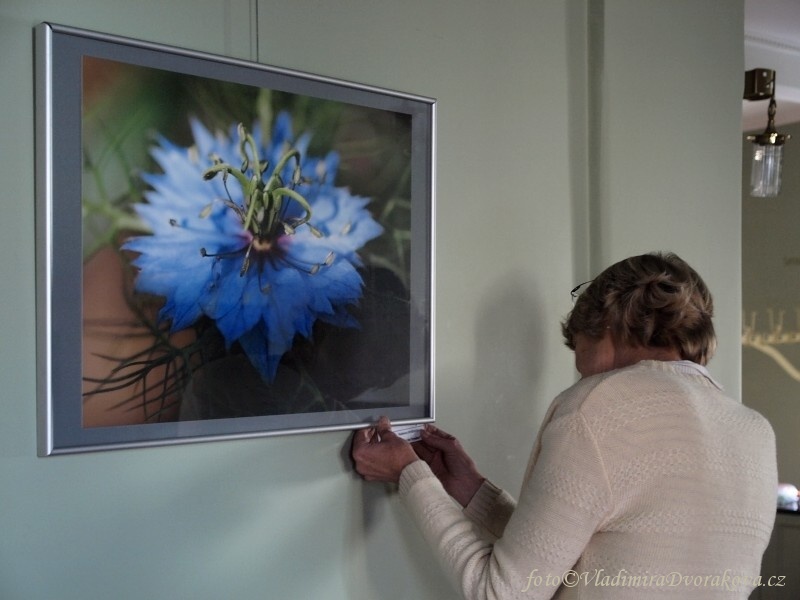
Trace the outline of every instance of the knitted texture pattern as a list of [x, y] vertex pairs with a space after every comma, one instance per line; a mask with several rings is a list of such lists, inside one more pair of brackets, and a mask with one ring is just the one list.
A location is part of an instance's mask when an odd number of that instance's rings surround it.
[[464, 510], [454, 502], [422, 460], [407, 466], [400, 478], [400, 493], [410, 513], [463, 596], [468, 599], [628, 599], [669, 598], [682, 599], [747, 598], [760, 571], [761, 558], [769, 540], [776, 513], [777, 472], [774, 434], [768, 422], [758, 413], [729, 398], [706, 375], [670, 362], [644, 361], [632, 366], [583, 379], [556, 397], [545, 418], [531, 456], [518, 504], [509, 495], [487, 481]]

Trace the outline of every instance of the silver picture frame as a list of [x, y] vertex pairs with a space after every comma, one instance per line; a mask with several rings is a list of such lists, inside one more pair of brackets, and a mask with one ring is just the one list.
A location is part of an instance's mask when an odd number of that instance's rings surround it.
[[225, 57], [43, 22], [36, 29], [36, 185], [38, 448], [39, 456], [359, 428], [385, 414], [400, 425], [434, 420], [434, 226], [436, 101], [431, 98]]

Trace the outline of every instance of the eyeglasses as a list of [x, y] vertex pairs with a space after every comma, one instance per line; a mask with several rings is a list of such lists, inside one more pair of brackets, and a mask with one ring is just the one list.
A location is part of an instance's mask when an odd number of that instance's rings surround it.
[[578, 298], [594, 280], [590, 280], [585, 282], [584, 282], [573, 288], [570, 292], [572, 302], [574, 305]]

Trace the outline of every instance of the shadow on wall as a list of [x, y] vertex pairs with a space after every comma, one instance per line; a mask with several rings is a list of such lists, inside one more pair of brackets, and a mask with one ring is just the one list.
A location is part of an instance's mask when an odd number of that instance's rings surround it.
[[[478, 315], [476, 331], [476, 365], [473, 371], [472, 391], [477, 409], [470, 423], [475, 429], [474, 435], [479, 439], [489, 440], [481, 457], [487, 466], [513, 475], [513, 481], [496, 483], [506, 485], [512, 495], [516, 495], [538, 430], [538, 425], [552, 398], [544, 397], [538, 383], [548, 361], [559, 348], [547, 347], [552, 336], [545, 335], [547, 329], [555, 328], [558, 324], [545, 322], [537, 292], [530, 283], [508, 274], [487, 287], [491, 291], [482, 300]], [[499, 469], [507, 463], [507, 469]]]
[[355, 473], [350, 453], [352, 436], [348, 436], [341, 452], [342, 466], [351, 481], [351, 492], [347, 501], [344, 548], [342, 556], [344, 577], [343, 585], [350, 598], [411, 597], [422, 599], [456, 600], [459, 596], [444, 574], [417, 527], [402, 507], [395, 485], [364, 481]]
[[[467, 450], [475, 456], [486, 475], [516, 495], [541, 418], [551, 399], [537, 395], [537, 383], [546, 365], [545, 356], [552, 356], [554, 349], [545, 347], [544, 322], [535, 290], [517, 277], [506, 275], [486, 287], [491, 291], [481, 300], [477, 313], [475, 365], [470, 369], [472, 378], [465, 377], [466, 368], [459, 368], [457, 374], [437, 369], [437, 400], [441, 416], [444, 403], [466, 402], [470, 413], [457, 424], [461, 429], [450, 431], [463, 440], [470, 440]], [[403, 509], [393, 486], [362, 482], [352, 470], [349, 438], [341, 449], [342, 465], [354, 482], [348, 513], [352, 523], [345, 528], [349, 535], [344, 545], [349, 549], [345, 578], [353, 597], [377, 597], [393, 590], [405, 590], [411, 581], [425, 591], [425, 598], [450, 599], [459, 597], [443, 574], [421, 534]]]

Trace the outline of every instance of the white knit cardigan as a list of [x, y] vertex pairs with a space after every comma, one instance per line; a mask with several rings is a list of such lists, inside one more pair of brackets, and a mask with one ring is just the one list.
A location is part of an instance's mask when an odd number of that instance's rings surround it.
[[422, 460], [408, 465], [400, 477], [400, 495], [421, 531], [466, 599], [557, 598], [561, 599], [746, 598], [758, 580], [761, 560], [775, 520], [777, 474], [774, 431], [762, 416], [726, 396], [702, 368], [682, 362], [643, 361], [633, 366], [582, 379], [553, 400], [533, 449], [518, 502], [487, 481], [464, 510], [454, 502]]

